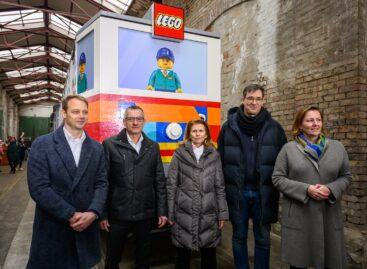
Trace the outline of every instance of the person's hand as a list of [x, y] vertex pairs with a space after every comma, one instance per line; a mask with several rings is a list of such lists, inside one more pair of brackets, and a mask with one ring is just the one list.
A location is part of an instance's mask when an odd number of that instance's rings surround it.
[[75, 212], [71, 218], [70, 217], [69, 222], [70, 226], [76, 222], [82, 217], [82, 213], [80, 212]]
[[316, 200], [321, 200], [326, 199], [324, 193], [320, 190], [318, 186], [314, 185], [310, 185], [307, 190], [307, 194], [312, 198]]
[[317, 184], [315, 185], [320, 191], [322, 195], [323, 193], [323, 199], [328, 199], [331, 193], [330, 189], [326, 186], [321, 184]]
[[110, 225], [108, 221], [109, 220], [103, 220], [99, 222], [100, 226], [100, 229], [105, 231], [109, 232], [109, 229]]
[[174, 223], [174, 221], [172, 221], [168, 219], [167, 218], [167, 222], [169, 225], [173, 225]]
[[165, 216], [159, 216], [158, 219], [158, 228], [162, 228], [166, 223], [167, 221], [167, 217]]
[[93, 212], [84, 212], [79, 214], [81, 214], [81, 217], [75, 222], [70, 225], [73, 230], [80, 232], [84, 230], [92, 224], [92, 223], [96, 218], [96, 214]]
[[224, 225], [225, 221], [223, 220], [219, 220], [218, 222], [218, 226], [221, 231], [224, 227]]

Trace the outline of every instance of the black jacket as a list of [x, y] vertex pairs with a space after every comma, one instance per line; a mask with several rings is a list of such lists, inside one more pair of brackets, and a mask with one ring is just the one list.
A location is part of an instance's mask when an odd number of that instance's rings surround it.
[[[242, 192], [244, 185], [246, 170], [243, 151], [244, 147], [242, 136], [236, 118], [238, 107], [228, 110], [228, 119], [222, 127], [218, 140], [218, 148], [220, 152], [226, 188], [226, 195], [229, 211], [229, 216], [231, 220], [240, 212], [242, 201]], [[283, 146], [287, 141], [283, 128], [269, 115], [264, 125], [258, 135], [258, 141], [256, 165], [256, 170], [260, 177], [260, 190], [262, 209], [262, 223], [273, 223], [277, 221], [278, 216], [279, 193], [274, 187], [272, 183], [272, 175], [277, 155]]]
[[157, 216], [167, 216], [166, 182], [160, 152], [159, 145], [155, 142], [151, 140], [144, 134], [141, 148], [139, 154], [136, 151], [128, 142], [125, 128], [116, 136], [110, 137], [103, 142], [107, 162], [109, 186], [109, 190], [105, 213], [101, 219], [132, 221], [148, 219]]

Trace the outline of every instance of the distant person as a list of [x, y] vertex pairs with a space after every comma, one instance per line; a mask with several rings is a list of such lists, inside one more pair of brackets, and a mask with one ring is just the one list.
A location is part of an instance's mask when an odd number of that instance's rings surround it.
[[[2, 140], [0, 138], [0, 167], [1, 165], [4, 152], [3, 148], [4, 144]], [[0, 174], [2, 172], [0, 169]]]
[[18, 151], [18, 145], [15, 137], [9, 137], [9, 140], [8, 138], [9, 143], [7, 149], [7, 156], [10, 167], [10, 173], [16, 174], [15, 173], [19, 158]]
[[124, 246], [131, 231], [135, 240], [135, 268], [144, 269], [149, 268], [150, 245], [150, 233], [153, 227], [158, 224], [158, 228], [163, 227], [167, 221], [166, 181], [158, 143], [151, 140], [144, 134], [143, 129], [145, 122], [144, 111], [138, 106], [130, 106], [125, 110], [123, 122], [125, 128], [120, 133], [107, 139], [103, 143], [108, 163], [108, 179], [110, 185], [105, 214], [100, 223], [101, 230], [108, 231], [106, 260], [105, 269], [118, 269]]
[[349, 169], [349, 162], [347, 153], [342, 144], [338, 141], [330, 139], [325, 136], [321, 111], [316, 106], [298, 110], [293, 127], [293, 136], [294, 140], [286, 144], [278, 155], [273, 174], [273, 182], [275, 186], [283, 195], [281, 225], [281, 260], [291, 265], [290, 269], [305, 269], [309, 267], [320, 269], [346, 269], [346, 257], [343, 226], [343, 219], [341, 209], [341, 202], [342, 194], [347, 188], [353, 179]]
[[268, 269], [270, 264], [270, 235], [271, 223], [278, 221], [278, 213], [279, 193], [272, 183], [272, 173], [277, 155], [287, 140], [283, 129], [279, 123], [272, 118], [270, 114], [264, 106], [264, 88], [256, 84], [252, 84], [245, 87], [243, 93], [242, 104], [238, 107], [231, 108], [228, 112], [228, 118], [221, 130], [218, 141], [218, 148], [221, 154], [229, 213], [233, 228], [232, 246], [235, 266], [236, 269], [249, 269], [249, 262], [247, 242], [249, 221], [251, 218], [255, 242], [254, 247], [254, 268]]
[[89, 269], [99, 262], [101, 257], [100, 250], [100, 238], [98, 222], [103, 210], [107, 196], [108, 186], [106, 175], [106, 166], [103, 148], [101, 144], [93, 140], [85, 133], [83, 129], [88, 120], [88, 102], [84, 97], [77, 95], [68, 95], [62, 101], [62, 115], [64, 122], [57, 130], [50, 134], [39, 137], [33, 142], [28, 163], [28, 183], [30, 194], [36, 204], [32, 240], [27, 269]]
[[18, 151], [19, 159], [18, 164], [19, 162], [18, 170], [19, 170], [23, 171], [24, 169], [22, 167], [23, 161], [25, 160], [25, 156], [27, 148], [25, 141], [23, 137], [22, 136], [19, 140], [18, 145]]
[[188, 123], [185, 135], [185, 141], [179, 148], [175, 150], [168, 172], [167, 187], [169, 215], [169, 220], [173, 225], [171, 230], [172, 234], [172, 241], [177, 251], [177, 257], [175, 263], [175, 269], [186, 269], [190, 268], [190, 258], [192, 250], [201, 252], [201, 269], [213, 269], [217, 268], [216, 256], [216, 248], [219, 244], [221, 239], [221, 231], [224, 227], [224, 223], [228, 218], [228, 211], [224, 188], [225, 188], [220, 158], [219, 154], [215, 148], [211, 139], [209, 128], [206, 122], [202, 120], [193, 120]]

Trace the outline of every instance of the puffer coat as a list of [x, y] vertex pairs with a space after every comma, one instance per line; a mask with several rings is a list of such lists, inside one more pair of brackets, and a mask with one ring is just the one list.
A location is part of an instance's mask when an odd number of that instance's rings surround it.
[[219, 154], [214, 147], [204, 147], [204, 151], [198, 163], [194, 154], [191, 142], [186, 142], [177, 149], [174, 154], [168, 172], [167, 187], [168, 205], [169, 211], [168, 216], [174, 223], [172, 230], [172, 241], [175, 246], [195, 250], [202, 248], [210, 248], [215, 247], [220, 243], [221, 233], [218, 224], [218, 220], [228, 220], [228, 210], [225, 195], [224, 182]]

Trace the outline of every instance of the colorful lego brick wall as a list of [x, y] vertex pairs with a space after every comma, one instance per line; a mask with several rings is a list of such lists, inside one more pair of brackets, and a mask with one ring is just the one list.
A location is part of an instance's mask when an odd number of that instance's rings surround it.
[[[213, 140], [217, 141], [220, 128], [220, 102], [214, 102], [159, 98], [151, 97], [131, 96], [111, 94], [98, 94], [88, 98], [89, 104], [89, 121], [86, 127], [86, 131], [95, 139], [102, 142], [105, 139], [118, 133], [123, 127], [123, 114], [125, 109], [132, 105], [137, 105], [143, 108], [145, 113], [146, 123], [144, 129], [145, 134], [153, 140], [159, 143], [163, 162], [167, 164], [171, 160], [174, 150], [178, 147], [178, 143], [182, 141], [187, 122], [194, 119], [204, 118], [208, 123]], [[167, 129], [173, 125], [183, 132], [176, 133], [176, 138], [167, 134]]]

